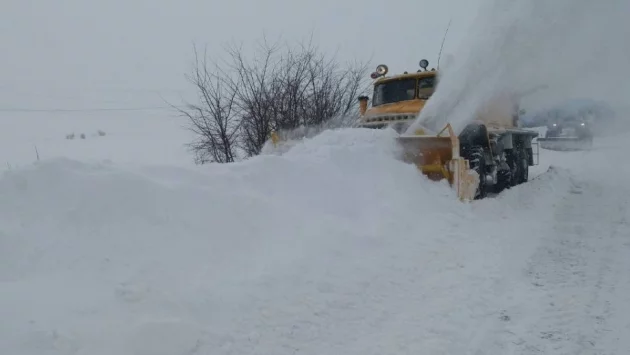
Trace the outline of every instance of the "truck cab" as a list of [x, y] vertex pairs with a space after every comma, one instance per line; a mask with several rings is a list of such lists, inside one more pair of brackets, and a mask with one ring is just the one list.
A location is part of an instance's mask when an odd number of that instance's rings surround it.
[[[407, 73], [386, 77], [388, 69], [386, 65], [379, 65], [371, 77], [375, 80], [373, 84], [373, 91], [370, 108], [368, 105], [369, 98], [365, 96], [359, 97], [360, 107], [360, 115], [358, 126], [368, 128], [382, 128], [390, 126], [401, 134], [416, 118], [436, 89], [438, 78], [438, 73], [435, 69], [427, 70], [426, 66], [414, 73]], [[426, 63], [428, 66], [428, 62], [422, 60], [421, 67]]]

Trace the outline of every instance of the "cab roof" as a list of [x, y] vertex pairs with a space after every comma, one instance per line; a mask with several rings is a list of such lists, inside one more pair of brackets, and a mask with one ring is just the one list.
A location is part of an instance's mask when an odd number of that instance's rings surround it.
[[439, 75], [437, 70], [432, 70], [428, 71], [416, 72], [406, 73], [389, 76], [384, 76], [379, 78], [374, 81], [374, 85], [397, 80], [406, 79], [416, 79], [426, 77], [430, 77]]

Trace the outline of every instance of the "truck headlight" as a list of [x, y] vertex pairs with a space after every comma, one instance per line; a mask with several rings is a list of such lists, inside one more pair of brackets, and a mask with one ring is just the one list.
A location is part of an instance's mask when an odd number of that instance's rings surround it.
[[382, 76], [388, 73], [388, 67], [386, 65], [382, 64], [380, 65], [378, 65], [376, 69], [376, 73]]

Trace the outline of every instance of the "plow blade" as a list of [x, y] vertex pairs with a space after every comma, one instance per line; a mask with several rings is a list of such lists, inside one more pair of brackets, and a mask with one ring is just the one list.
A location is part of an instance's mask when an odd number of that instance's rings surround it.
[[547, 138], [539, 138], [538, 141], [541, 148], [549, 150], [564, 151], [568, 151], [587, 150], [592, 147], [592, 141], [575, 137], [549, 137]]
[[[434, 181], [439, 181], [445, 178], [456, 191], [458, 198], [463, 201], [469, 201], [474, 199], [477, 188], [479, 184], [479, 177], [477, 173], [469, 168], [469, 161], [459, 156], [459, 142], [458, 138], [454, 133], [451, 126], [447, 125], [437, 136], [419, 134], [407, 136], [401, 136], [397, 138], [398, 142], [403, 147], [403, 153], [402, 160], [409, 163], [413, 163], [425, 175], [430, 179]], [[448, 131], [449, 136], [440, 136], [444, 131]]]

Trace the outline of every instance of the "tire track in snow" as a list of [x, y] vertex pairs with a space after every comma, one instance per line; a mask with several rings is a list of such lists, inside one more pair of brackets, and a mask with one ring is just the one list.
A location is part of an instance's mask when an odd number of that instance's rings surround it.
[[[505, 354], [511, 343], [513, 333], [509, 328], [514, 318], [518, 319], [518, 310], [514, 306], [515, 300], [522, 299], [522, 294], [530, 290], [525, 286], [529, 284], [523, 271], [527, 266], [529, 260], [540, 244], [542, 237], [554, 222], [553, 215], [556, 204], [553, 199], [542, 198], [546, 193], [555, 196], [564, 196], [569, 194], [570, 186], [575, 185], [570, 175], [566, 175], [567, 171], [551, 168], [528, 183], [513, 190], [495, 200], [478, 201], [479, 218], [488, 220], [505, 219], [509, 228], [499, 229], [488, 229], [487, 225], [478, 225], [479, 230], [471, 231], [484, 246], [484, 259], [486, 264], [481, 273], [485, 278], [484, 282], [469, 287], [479, 291], [480, 302], [477, 306], [478, 312], [472, 317], [458, 336], [451, 338], [452, 342], [445, 353], [450, 354], [482, 355], [493, 354]], [[540, 211], [549, 211], [547, 215], [541, 216]], [[539, 225], [532, 225], [531, 220], [536, 220]], [[470, 305], [470, 299], [465, 303]]]
[[[516, 322], [508, 328], [512, 336], [512, 353], [519, 354], [623, 354], [630, 353], [630, 348], [619, 343], [620, 337], [614, 333], [621, 335], [630, 323], [626, 306], [628, 289], [615, 287], [620, 284], [629, 285], [630, 263], [627, 256], [630, 249], [628, 243], [629, 231], [627, 221], [629, 191], [617, 191], [608, 186], [595, 182], [589, 182], [574, 190], [559, 205], [556, 211], [556, 224], [543, 239], [543, 243], [534, 254], [526, 271], [531, 282], [530, 293], [534, 294], [538, 301], [520, 306], [522, 319], [521, 323]], [[611, 327], [612, 322], [616, 322], [616, 328]]]

